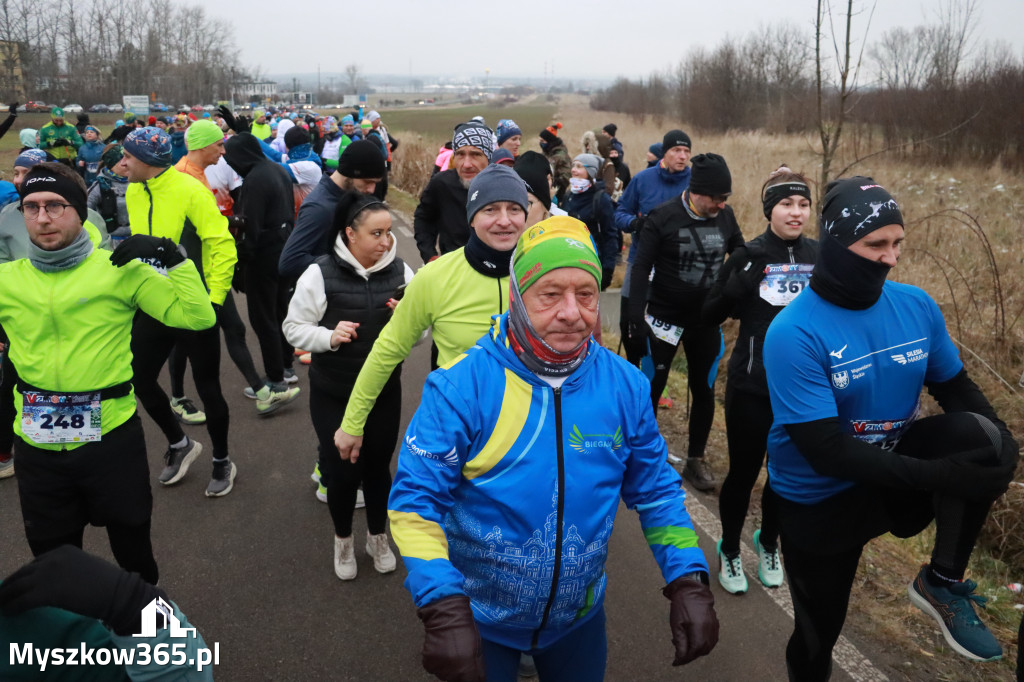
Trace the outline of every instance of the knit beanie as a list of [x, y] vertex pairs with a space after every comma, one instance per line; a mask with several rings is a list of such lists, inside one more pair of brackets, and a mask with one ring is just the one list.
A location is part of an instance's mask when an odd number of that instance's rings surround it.
[[718, 154], [706, 153], [694, 157], [692, 161], [692, 172], [689, 187], [690, 193], [712, 197], [730, 194], [732, 190], [731, 185], [731, 174], [724, 158]]
[[123, 149], [121, 145], [116, 143], [114, 144], [110, 144], [104, 151], [101, 157], [101, 163], [104, 168], [111, 169], [120, 162], [123, 157]]
[[550, 271], [565, 267], [579, 268], [592, 275], [600, 286], [602, 274], [601, 266], [591, 234], [583, 222], [567, 216], [552, 216], [528, 229], [520, 236], [513, 257], [512, 268], [520, 293], [524, 292], [533, 284]]
[[682, 130], [675, 129], [668, 132], [664, 135], [662, 143], [662, 155], [674, 146], [683, 146], [689, 149], [692, 148], [689, 136]]
[[285, 132], [284, 140], [285, 146], [289, 150], [302, 144], [310, 143], [309, 133], [303, 127], [295, 126]]
[[659, 159], [663, 158], [664, 154], [663, 149], [663, 143], [659, 142], [650, 145], [648, 149], [649, 152]]
[[148, 117], [147, 122], [148, 125], [153, 126], [156, 124], [156, 117], [152, 115]]
[[559, 121], [542, 130], [539, 135], [545, 142], [549, 143], [554, 142], [558, 135], [558, 131], [563, 127]]
[[856, 176], [831, 182], [822, 203], [820, 222], [821, 235], [824, 240], [826, 235], [847, 247], [877, 229], [893, 224], [905, 225], [899, 206], [891, 194], [869, 177]]
[[85, 190], [76, 182], [62, 175], [57, 174], [51, 169], [41, 165], [36, 165], [25, 175], [18, 190], [23, 203], [25, 197], [36, 192], [51, 192], [57, 194], [66, 200], [76, 211], [83, 223], [87, 218], [87, 196]]
[[350, 114], [343, 117], [340, 122], [341, 125], [351, 124], [354, 125], [355, 121], [353, 116]]
[[453, 134], [452, 145], [453, 152], [465, 146], [473, 146], [481, 150], [489, 161], [495, 148], [495, 140], [494, 133], [485, 125], [473, 122], [457, 125]]
[[52, 107], [50, 114], [52, 119], [63, 119], [65, 115], [64, 110], [59, 107]]
[[223, 131], [214, 123], [209, 120], [197, 121], [186, 130], [186, 145], [188, 150], [191, 151], [202, 149], [224, 139]]
[[595, 181], [600, 170], [603, 160], [599, 157], [593, 154], [580, 154], [572, 160], [581, 163], [587, 171], [591, 181]]
[[467, 222], [472, 223], [474, 217], [477, 212], [486, 206], [499, 201], [507, 201], [512, 202], [520, 206], [525, 213], [528, 209], [528, 201], [526, 185], [522, 178], [511, 169], [503, 165], [488, 165], [485, 169], [476, 175], [470, 183], [466, 208]]
[[510, 167], [514, 166], [515, 157], [510, 150], [499, 148], [494, 151], [489, 162], [492, 164], [499, 164], [503, 162], [513, 162], [503, 164]]
[[500, 119], [495, 132], [497, 136], [497, 145], [501, 145], [510, 138], [518, 135], [522, 136], [522, 132], [518, 125], [511, 119]]
[[30, 168], [47, 160], [47, 154], [44, 150], [34, 148], [27, 149], [19, 154], [15, 160], [13, 166], [16, 167]]
[[514, 171], [527, 183], [528, 191], [541, 201], [546, 210], [550, 210], [551, 204], [550, 188], [547, 177], [551, 172], [550, 164], [544, 156], [538, 152], [531, 150], [520, 155], [515, 162]]
[[372, 110], [366, 116], [367, 120], [371, 122], [371, 124], [381, 118], [380, 114], [376, 110]]
[[372, 123], [367, 119], [363, 119], [360, 123], [359, 127], [363, 131], [364, 135], [372, 129]]
[[136, 122], [136, 115], [132, 112], [124, 112], [123, 119], [126, 124], [130, 124]]
[[123, 145], [125, 151], [148, 165], [160, 168], [165, 168], [172, 165], [171, 146], [171, 137], [164, 131], [155, 127], [146, 127], [132, 131], [125, 139]]
[[385, 173], [385, 161], [380, 151], [373, 142], [366, 140], [357, 140], [348, 145], [340, 156], [337, 169], [343, 176], [351, 178], [365, 178], [370, 179], [383, 177]]
[[602, 130], [608, 133], [611, 137], [615, 137], [617, 130], [617, 126], [613, 123], [609, 123], [602, 128]]

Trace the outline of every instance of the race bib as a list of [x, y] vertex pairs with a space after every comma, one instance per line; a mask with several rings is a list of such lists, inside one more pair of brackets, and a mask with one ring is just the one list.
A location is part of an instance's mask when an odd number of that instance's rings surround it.
[[87, 172], [91, 174], [97, 174], [99, 170], [99, 162], [86, 162], [86, 168]]
[[645, 318], [655, 337], [674, 346], [678, 345], [684, 330], [682, 327], [658, 320], [647, 314]]
[[795, 264], [788, 263], [784, 264], [771, 264], [766, 266], [766, 274], [760, 285], [759, 293], [761, 298], [773, 306], [783, 307], [789, 304], [804, 288], [808, 286], [813, 268], [812, 264], [799, 263]]
[[101, 440], [101, 396], [100, 392], [80, 393], [53, 393], [32, 391], [24, 393], [21, 419], [23, 434], [36, 443], [52, 444], [93, 442]]

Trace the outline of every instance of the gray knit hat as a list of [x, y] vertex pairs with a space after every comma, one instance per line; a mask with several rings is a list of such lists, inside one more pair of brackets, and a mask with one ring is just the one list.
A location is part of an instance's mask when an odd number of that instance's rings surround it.
[[577, 155], [572, 161], [581, 163], [587, 171], [591, 181], [596, 180], [597, 176], [600, 171], [601, 166], [603, 162], [601, 158], [593, 154], [586, 153]]
[[468, 190], [468, 199], [466, 209], [467, 221], [471, 223], [476, 213], [487, 205], [500, 201], [510, 201], [522, 207], [525, 213], [528, 209], [528, 201], [526, 183], [517, 173], [507, 166], [497, 164], [493, 164], [488, 166], [473, 179]]

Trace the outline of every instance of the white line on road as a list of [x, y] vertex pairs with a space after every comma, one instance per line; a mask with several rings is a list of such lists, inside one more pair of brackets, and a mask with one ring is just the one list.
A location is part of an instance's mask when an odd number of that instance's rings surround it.
[[403, 224], [397, 224], [397, 228], [401, 233], [404, 237], [411, 238], [415, 235]]
[[[845, 636], [841, 635], [833, 651], [833, 660], [840, 667], [856, 682], [887, 682], [888, 678], [871, 663]], [[719, 519], [687, 488], [686, 507], [693, 521], [716, 543], [721, 538], [722, 530]], [[788, 588], [766, 588], [761, 584], [755, 567], [753, 572], [745, 569], [750, 583], [761, 588], [788, 616], [792, 620], [794, 616], [793, 606]], [[759, 559], [756, 553], [748, 544], [741, 542], [741, 556], [745, 566], [758, 567]], [[712, 568], [713, 581], [715, 568]]]

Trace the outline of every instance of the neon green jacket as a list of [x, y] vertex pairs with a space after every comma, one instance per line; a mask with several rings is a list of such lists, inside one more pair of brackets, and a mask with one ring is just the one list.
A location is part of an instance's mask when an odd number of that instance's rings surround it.
[[341, 426], [350, 435], [362, 435], [365, 422], [377, 398], [395, 367], [407, 357], [412, 347], [426, 329], [431, 328], [434, 342], [438, 349], [438, 365], [446, 365], [476, 343], [489, 330], [492, 316], [501, 313], [507, 308], [508, 290], [508, 276], [499, 279], [486, 276], [474, 270], [465, 257], [463, 248], [459, 248], [422, 267], [410, 281], [402, 299], [376, 341], [354, 385]]
[[214, 195], [197, 180], [171, 167], [148, 181], [130, 184], [126, 193], [126, 202], [132, 233], [169, 238], [185, 247], [186, 251], [195, 263], [201, 263], [200, 272], [210, 293], [210, 300], [217, 305], [222, 305], [230, 288], [237, 258], [235, 242], [227, 227], [227, 219], [219, 212]]
[[269, 124], [259, 124], [253, 123], [250, 132], [260, 140], [266, 140], [271, 136], [272, 130]]
[[[75, 126], [65, 121], [64, 125], [57, 127], [52, 120], [39, 129], [39, 147], [47, 151], [57, 159], [67, 159], [74, 160], [77, 156], [77, 151], [84, 143]], [[72, 143], [70, 145], [62, 145], [58, 146], [54, 144], [59, 139], [64, 139]]]
[[[50, 391], [87, 392], [116, 385], [132, 379], [131, 326], [137, 308], [166, 324], [180, 328], [199, 330], [211, 327], [217, 320], [194, 264], [187, 260], [163, 275], [138, 259], [119, 268], [110, 263], [110, 252], [94, 249], [82, 263], [68, 270], [46, 273], [35, 268], [27, 258], [0, 265], [0, 322], [10, 338], [10, 354], [23, 382]], [[107, 433], [125, 422], [137, 411], [134, 395], [101, 401], [101, 433]], [[22, 396], [16, 391], [14, 396], [16, 409], [15, 433], [23, 438], [20, 419]], [[81, 444], [31, 444], [49, 450], [73, 449]]]

